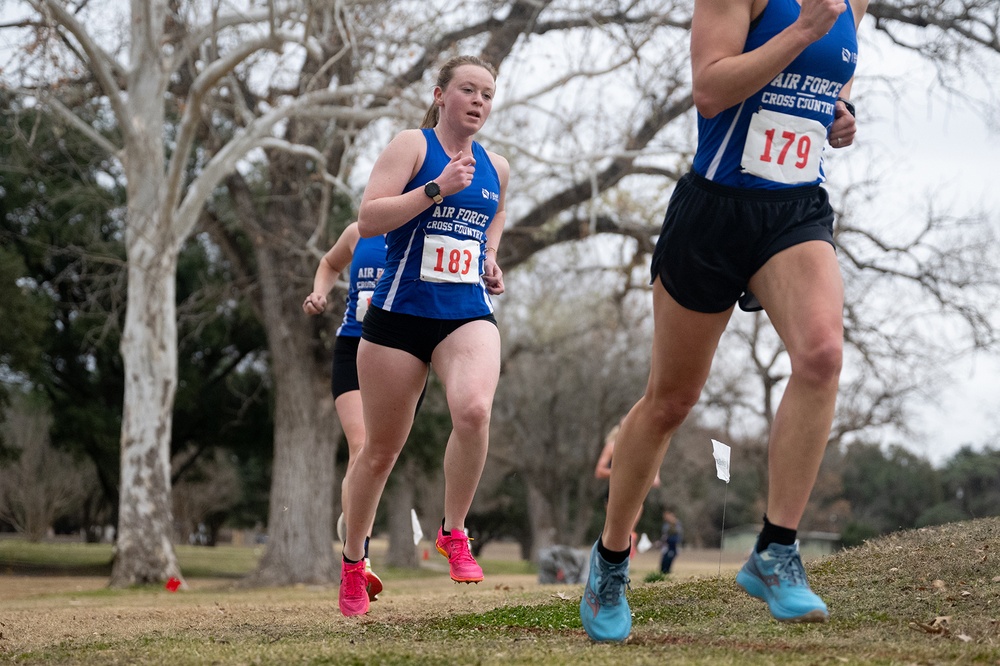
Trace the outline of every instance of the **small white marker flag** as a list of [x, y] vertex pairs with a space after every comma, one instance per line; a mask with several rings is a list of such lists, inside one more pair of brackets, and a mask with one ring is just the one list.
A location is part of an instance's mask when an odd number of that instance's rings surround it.
[[649, 538], [646, 533], [642, 533], [638, 541], [637, 548], [638, 553], [644, 553], [651, 549], [653, 545], [653, 543]]
[[717, 476], [728, 484], [730, 480], [730, 447], [716, 440], [712, 439], [713, 449], [713, 456], [716, 462]]
[[415, 546], [418, 545], [423, 536], [422, 529], [415, 510], [411, 508], [411, 523], [413, 534], [413, 542]]

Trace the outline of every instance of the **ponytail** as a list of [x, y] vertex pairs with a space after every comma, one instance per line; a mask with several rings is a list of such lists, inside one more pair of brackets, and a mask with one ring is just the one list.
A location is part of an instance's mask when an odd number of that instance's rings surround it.
[[440, 117], [440, 113], [439, 108], [436, 102], [432, 102], [432, 103], [426, 112], [420, 126], [420, 129], [434, 128], [437, 124]]

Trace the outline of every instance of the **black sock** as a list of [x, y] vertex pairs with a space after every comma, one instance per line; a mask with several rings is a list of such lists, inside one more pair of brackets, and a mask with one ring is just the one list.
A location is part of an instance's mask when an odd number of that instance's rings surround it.
[[610, 564], [619, 564], [626, 561], [628, 558], [632, 547], [630, 547], [623, 551], [611, 551], [604, 546], [602, 539], [599, 538], [597, 546], [598, 552], [603, 559]]
[[445, 536], [450, 536], [451, 532], [448, 530], [444, 529], [445, 523], [445, 519], [443, 518], [441, 523], [442, 529], [442, 534]]
[[369, 545], [370, 537], [366, 536], [365, 540], [364, 549], [364, 555], [365, 559], [369, 559]]
[[772, 524], [765, 514], [764, 519], [764, 526], [759, 536], [755, 550], [759, 553], [766, 549], [772, 543], [789, 546], [795, 543], [797, 536], [797, 530], [783, 527]]
[[355, 561], [350, 559], [345, 556], [347, 555], [343, 555], [343, 560], [345, 563], [353, 565], [358, 563], [360, 560], [359, 561]]

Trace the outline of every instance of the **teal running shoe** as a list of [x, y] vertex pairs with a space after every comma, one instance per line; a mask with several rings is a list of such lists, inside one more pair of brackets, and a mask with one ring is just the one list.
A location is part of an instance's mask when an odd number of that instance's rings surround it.
[[580, 615], [585, 631], [592, 640], [600, 642], [622, 642], [629, 636], [632, 624], [632, 616], [624, 593], [629, 585], [629, 559], [619, 564], [610, 564], [602, 558], [595, 542], [590, 555], [589, 576], [580, 605]]
[[812, 591], [808, 583], [796, 542], [791, 546], [772, 543], [763, 551], [758, 554], [755, 550], [736, 576], [736, 581], [747, 593], [766, 602], [774, 618], [783, 622], [825, 622], [830, 618], [826, 603]]

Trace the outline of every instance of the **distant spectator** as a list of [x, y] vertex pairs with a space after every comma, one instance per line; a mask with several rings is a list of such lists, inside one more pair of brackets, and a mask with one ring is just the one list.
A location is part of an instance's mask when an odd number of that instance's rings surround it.
[[672, 564], [677, 554], [683, 535], [683, 531], [681, 522], [672, 511], [666, 509], [663, 513], [663, 521], [659, 543], [661, 548], [661, 560], [660, 569], [662, 573], [667, 574], [671, 573]]

